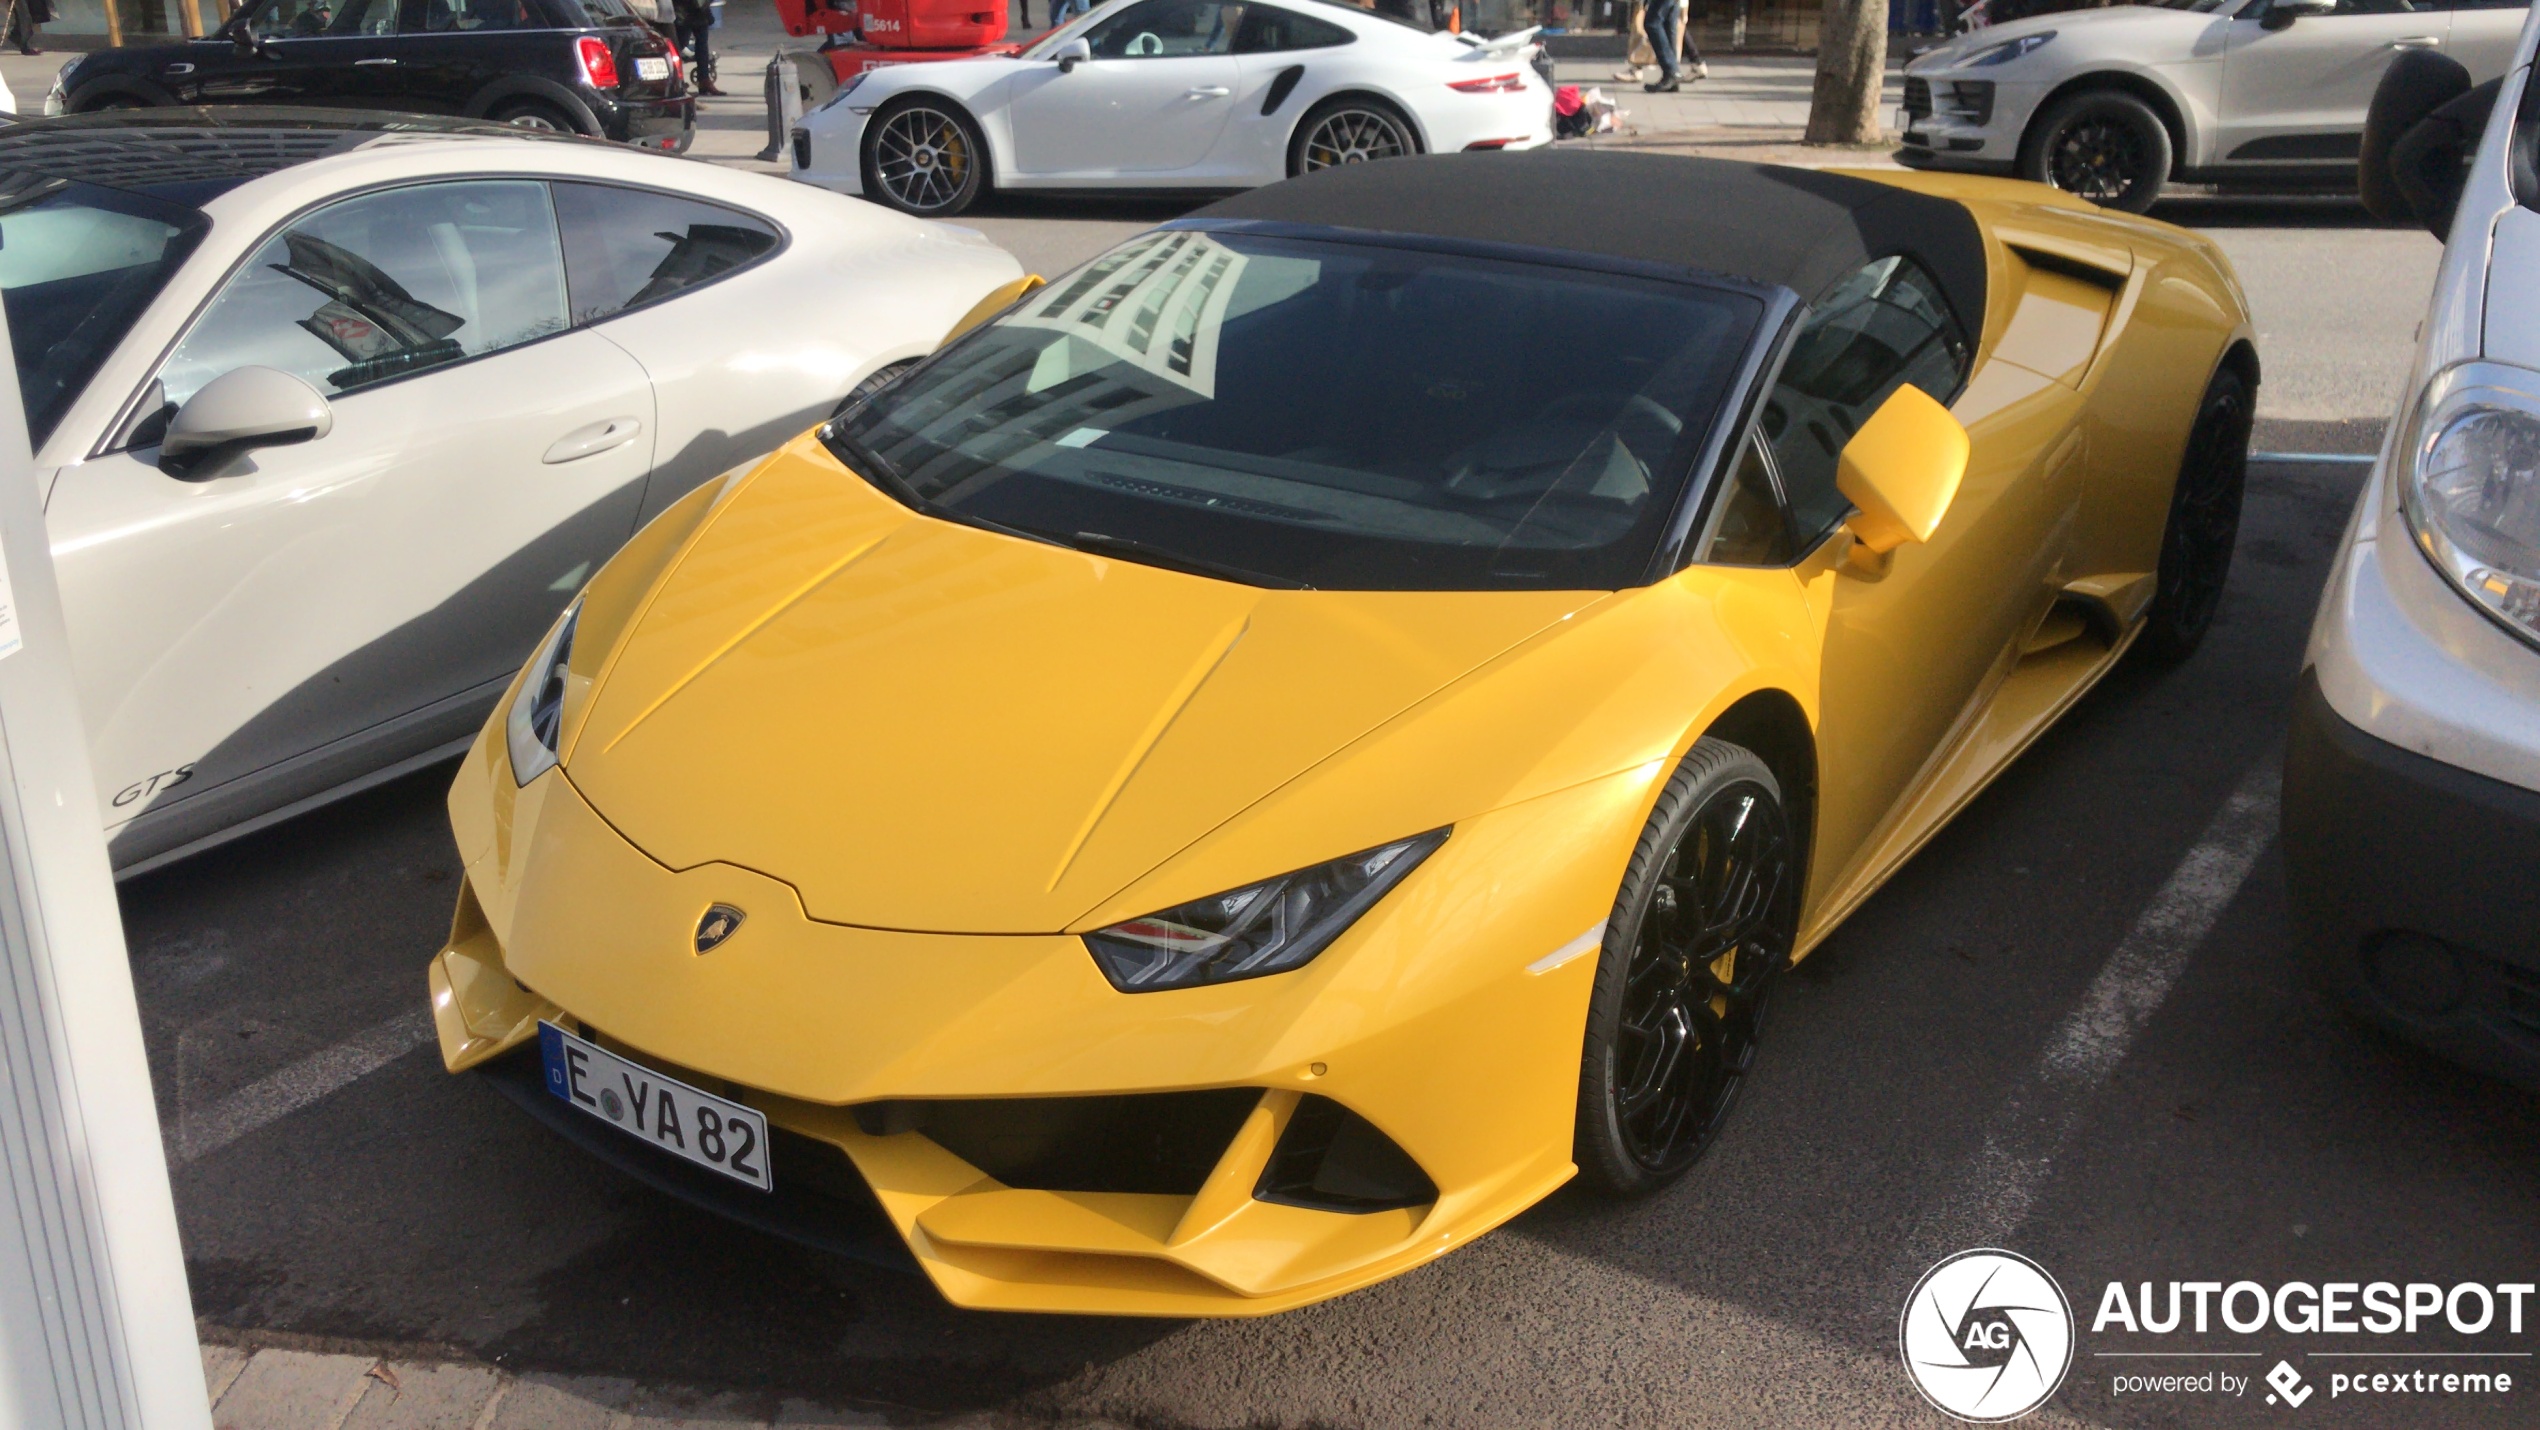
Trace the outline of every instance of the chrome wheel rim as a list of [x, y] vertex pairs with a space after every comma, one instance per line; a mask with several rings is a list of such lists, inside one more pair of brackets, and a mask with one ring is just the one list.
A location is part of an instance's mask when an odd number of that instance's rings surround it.
[[556, 133], [564, 132], [563, 128], [547, 116], [534, 113], [527, 113], [515, 116], [507, 122], [512, 126], [534, 131]]
[[1309, 172], [1337, 165], [1406, 156], [1413, 151], [1409, 135], [1398, 121], [1379, 111], [1364, 109], [1343, 109], [1324, 118], [1309, 135], [1303, 149], [1302, 171]]
[[2052, 138], [2046, 176], [2052, 186], [2101, 205], [2117, 203], [2136, 182], [2146, 162], [2140, 137], [2130, 125], [2114, 118], [2086, 117], [2066, 126]]
[[1796, 926], [1798, 881], [1791, 841], [1779, 805], [1754, 783], [1737, 783], [1715, 792], [1687, 823], [1656, 874], [1634, 929], [1614, 1053], [1612, 1086], [1615, 1120], [1628, 1153], [1646, 1170], [1661, 1177], [1686, 1166], [1708, 1149], [1752, 1063], [1765, 1005], [1790, 953]]
[[919, 106], [894, 113], [881, 125], [874, 142], [875, 179], [903, 207], [921, 211], [946, 207], [962, 194], [972, 174], [976, 158], [963, 127], [947, 113]]

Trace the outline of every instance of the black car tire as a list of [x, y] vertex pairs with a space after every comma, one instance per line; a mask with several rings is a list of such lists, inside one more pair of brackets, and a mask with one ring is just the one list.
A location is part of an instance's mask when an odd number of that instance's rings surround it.
[[80, 103], [72, 112], [89, 113], [154, 107], [151, 101], [138, 95], [118, 91], [97, 96]]
[[1346, 95], [1329, 98], [1308, 111], [1292, 133], [1286, 170], [1291, 177], [1334, 165], [1416, 155], [1423, 152], [1418, 132], [1401, 110], [1386, 101], [1363, 95]]
[[838, 403], [830, 415], [833, 420], [890, 385], [919, 363], [922, 359], [910, 358], [886, 364], [855, 385]]
[[1762, 760], [1744, 747], [1705, 737], [1682, 759], [1660, 796], [1630, 860], [1603, 937], [1583, 1042], [1573, 1157], [1587, 1186], [1630, 1197], [1655, 1192], [1681, 1176], [1715, 1142], [1751, 1067], [1767, 1001], [1790, 957], [1796, 933], [1801, 877], [1799, 850], [1776, 778]]
[[542, 100], [524, 99], [508, 102], [495, 108], [488, 117], [496, 122], [534, 131], [581, 135], [584, 131], [561, 107]]
[[2018, 157], [2019, 176], [2070, 192], [2101, 205], [2139, 214], [2147, 210], [2159, 195], [2172, 167], [2173, 151], [2168, 128], [2145, 101], [2121, 91], [2099, 90], [2070, 95], [2052, 104], [2031, 125]]
[[2176, 665], [2194, 652], [2213, 623], [2230, 568], [2242, 506], [2255, 396], [2244, 374], [2227, 365], [2216, 371], [2200, 402], [2174, 490], [2158, 560], [2157, 588], [2136, 650], [2157, 665]]
[[991, 188], [990, 156], [976, 123], [957, 103], [930, 95], [914, 95], [883, 107], [866, 124], [860, 144], [860, 165], [864, 196], [889, 207], [921, 217], [942, 218], [962, 213]]

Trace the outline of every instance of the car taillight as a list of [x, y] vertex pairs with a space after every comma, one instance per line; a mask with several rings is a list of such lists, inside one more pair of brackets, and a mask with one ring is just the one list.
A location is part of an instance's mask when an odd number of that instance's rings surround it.
[[1486, 78], [1449, 82], [1448, 87], [1459, 92], [1472, 94], [1521, 91], [1525, 88], [1522, 75], [1516, 71]]
[[596, 37], [584, 36], [577, 41], [577, 55], [586, 81], [594, 88], [605, 90], [617, 88], [621, 80], [614, 55], [604, 41]]
[[668, 51], [666, 56], [671, 78], [675, 86], [684, 82], [684, 64], [679, 51], [674, 47]]

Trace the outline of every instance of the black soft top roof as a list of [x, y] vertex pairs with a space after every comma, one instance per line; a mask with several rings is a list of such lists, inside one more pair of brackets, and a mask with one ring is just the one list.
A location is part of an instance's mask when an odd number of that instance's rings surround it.
[[1193, 218], [1293, 223], [1525, 246], [1684, 266], [1791, 289], [1808, 301], [1874, 258], [1908, 254], [1930, 269], [1969, 332], [1980, 330], [1985, 309], [1986, 269], [1982, 235], [1971, 213], [1960, 203], [1865, 179], [1794, 168], [1692, 157], [1627, 153], [1531, 151], [1427, 156], [1339, 166], [1239, 195], [1203, 209]]
[[0, 187], [12, 192], [44, 179], [77, 180], [197, 207], [250, 180], [395, 136], [475, 136], [498, 142], [586, 142], [479, 120], [243, 106], [117, 110], [33, 120], [0, 128]]

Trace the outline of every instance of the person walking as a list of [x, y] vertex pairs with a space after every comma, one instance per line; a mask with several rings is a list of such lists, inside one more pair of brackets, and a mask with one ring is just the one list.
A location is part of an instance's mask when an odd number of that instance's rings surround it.
[[1688, 23], [1691, 13], [1692, 0], [1679, 0], [1674, 26], [1675, 36], [1682, 64], [1690, 67], [1690, 77], [1696, 80], [1708, 79], [1708, 69], [1696, 43], [1690, 39]]
[[696, 93], [702, 96], [719, 97], [725, 93], [716, 85], [716, 71], [710, 36], [713, 17], [710, 0], [676, 0], [675, 6], [677, 42], [681, 48], [692, 50], [690, 62]]
[[1617, 80], [1640, 81], [1644, 79], [1644, 69], [1655, 63], [1655, 55], [1647, 36], [1647, 0], [1632, 0], [1626, 29], [1627, 49], [1624, 66], [1615, 71], [1612, 77]]
[[6, 41], [22, 55], [38, 55], [43, 52], [36, 45], [40, 24], [56, 19], [52, 0], [9, 0], [9, 11], [5, 34]]
[[1646, 8], [1645, 37], [1655, 56], [1661, 72], [1658, 79], [1644, 85], [1645, 92], [1670, 93], [1680, 90], [1679, 36], [1682, 28], [1685, 0], [1657, 0]]

